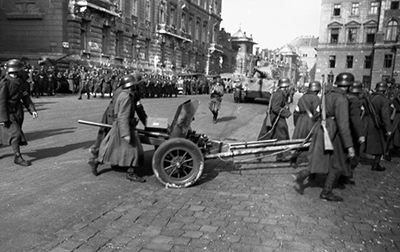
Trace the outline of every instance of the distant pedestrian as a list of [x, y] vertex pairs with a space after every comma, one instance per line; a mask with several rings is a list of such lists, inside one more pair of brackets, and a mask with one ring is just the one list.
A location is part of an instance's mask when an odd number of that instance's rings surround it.
[[213, 123], [216, 124], [217, 122], [218, 114], [221, 107], [222, 99], [222, 98], [224, 94], [224, 88], [220, 81], [217, 80], [211, 90], [211, 94], [210, 96], [211, 100], [209, 104], [209, 108], [213, 115]]
[[20, 78], [21, 71], [23, 70], [23, 64], [20, 60], [12, 59], [7, 62], [6, 67], [6, 76], [0, 82], [0, 121], [3, 126], [0, 126], [0, 145], [5, 144], [11, 145], [15, 156], [14, 159], [14, 163], [23, 166], [30, 166], [31, 162], [25, 160], [22, 156], [20, 150], [20, 145], [28, 145], [22, 130], [24, 118], [24, 110], [23, 106], [25, 106], [28, 111], [33, 117], [33, 120], [37, 118], [38, 114], [33, 103], [28, 94], [26, 87]]

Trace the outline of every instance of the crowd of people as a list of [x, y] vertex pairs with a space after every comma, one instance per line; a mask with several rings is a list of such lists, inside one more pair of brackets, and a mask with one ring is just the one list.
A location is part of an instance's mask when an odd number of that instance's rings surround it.
[[400, 132], [399, 128], [400, 116], [400, 84], [395, 84], [394, 78], [388, 78], [384, 81], [376, 83], [374, 92], [365, 88], [360, 81], [355, 81], [352, 73], [340, 73], [331, 87], [327, 87], [317, 81], [310, 83], [307, 92], [300, 97], [293, 113], [289, 110], [288, 101], [290, 81], [286, 78], [281, 78], [278, 82], [278, 90], [272, 95], [265, 119], [258, 137], [259, 140], [271, 139], [286, 140], [290, 139], [287, 120], [293, 114], [295, 128], [291, 139], [306, 139], [310, 141], [310, 146], [307, 152], [295, 151], [286, 157], [282, 154], [277, 156], [277, 161], [290, 161], [291, 165], [296, 166], [298, 157], [302, 155], [306, 157], [308, 164], [307, 168], [299, 171], [295, 176], [296, 190], [302, 194], [307, 186], [304, 182], [308, 178], [308, 182], [312, 182], [318, 173], [326, 176], [323, 188], [320, 194], [321, 199], [331, 201], [342, 201], [343, 198], [333, 193], [334, 184], [354, 184], [353, 172], [360, 160], [368, 160], [371, 165], [371, 171], [382, 172], [386, 170], [381, 164], [381, 160], [391, 161], [391, 154], [396, 148], [400, 148]]

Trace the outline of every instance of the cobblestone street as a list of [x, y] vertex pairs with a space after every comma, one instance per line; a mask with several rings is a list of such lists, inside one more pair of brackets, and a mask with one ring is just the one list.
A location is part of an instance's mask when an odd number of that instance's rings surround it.
[[[86, 161], [89, 156], [87, 149], [93, 142], [96, 132], [93, 127], [77, 125], [77, 119], [99, 121], [109, 99], [82, 100], [78, 102], [74, 95], [51, 98], [41, 98], [34, 100], [39, 110], [39, 119], [34, 121], [26, 115], [24, 127], [29, 143], [21, 152], [34, 163], [31, 167], [21, 168], [13, 164], [10, 146], [3, 146], [0, 150], [0, 244], [0, 251], [49, 251], [53, 252], [84, 251], [234, 251], [386, 251], [400, 251], [400, 158], [396, 155], [391, 163], [381, 161], [388, 170], [380, 173], [371, 171], [369, 163], [363, 161], [356, 169], [354, 175], [355, 185], [348, 185], [344, 188], [335, 188], [335, 192], [344, 198], [344, 203], [327, 202], [319, 199], [323, 178], [318, 176], [302, 195], [295, 193], [292, 174], [297, 171], [291, 167], [268, 168], [272, 163], [248, 166], [236, 166], [231, 159], [207, 160], [202, 178], [192, 187], [181, 189], [168, 189], [163, 187], [151, 172], [152, 146], [146, 146], [146, 166], [142, 173], [148, 182], [141, 184], [126, 181], [124, 171], [112, 171], [105, 165], [101, 166], [102, 174], [97, 177], [92, 175]], [[207, 106], [208, 96], [195, 96], [202, 102], [192, 126], [195, 130], [208, 135], [212, 139], [231, 141], [244, 141], [256, 139], [267, 105], [259, 103], [236, 104], [230, 95], [225, 95], [219, 122], [213, 126]], [[184, 101], [187, 97], [159, 99], [143, 99], [148, 115], [172, 118], [177, 105]]]

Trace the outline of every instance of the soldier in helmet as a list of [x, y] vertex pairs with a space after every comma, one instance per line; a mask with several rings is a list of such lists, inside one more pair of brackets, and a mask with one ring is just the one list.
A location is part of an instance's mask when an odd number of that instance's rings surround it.
[[[289, 109], [287, 102], [289, 93], [290, 81], [288, 78], [281, 78], [278, 82], [278, 88], [276, 92], [271, 96], [269, 107], [258, 137], [258, 140], [276, 139], [279, 140], [286, 140], [290, 139], [288, 125], [286, 121], [292, 114]], [[277, 161], [283, 161], [283, 155], [277, 155]], [[272, 123], [266, 123], [270, 121]]]
[[350, 159], [351, 167], [351, 171], [349, 176], [340, 176], [338, 180], [338, 184], [353, 184], [356, 183], [352, 180], [353, 176], [353, 171], [358, 164], [358, 158], [360, 154], [361, 145], [365, 143], [365, 134], [362, 121], [361, 120], [362, 111], [363, 107], [363, 101], [364, 89], [363, 84], [359, 81], [354, 81], [353, 85], [350, 88], [347, 96], [349, 105], [349, 118], [351, 134], [353, 142], [356, 155], [353, 159]]
[[[299, 99], [296, 107], [293, 113], [293, 119], [295, 127], [293, 134], [292, 139], [305, 139], [311, 132], [314, 128], [315, 123], [320, 117], [320, 100], [318, 94], [321, 90], [321, 83], [318, 81], [314, 81], [309, 84], [308, 91]], [[291, 164], [295, 166], [297, 157], [301, 154], [297, 150], [292, 156], [290, 160]]]
[[372, 171], [383, 171], [386, 169], [380, 165], [380, 161], [386, 150], [386, 146], [385, 135], [389, 138], [393, 131], [391, 122], [390, 121], [390, 115], [389, 111], [390, 101], [385, 95], [388, 89], [388, 84], [385, 82], [378, 82], [375, 88], [375, 92], [370, 95], [366, 100], [368, 104], [366, 112], [363, 121], [366, 132], [365, 133], [366, 138], [365, 143], [365, 153], [370, 154], [375, 156], [373, 165], [371, 166]]
[[308, 155], [309, 165], [308, 169], [300, 171], [296, 176], [297, 189], [299, 193], [303, 193], [304, 187], [303, 182], [310, 174], [317, 173], [326, 174], [325, 184], [320, 194], [320, 199], [331, 201], [343, 201], [342, 197], [335, 195], [332, 191], [334, 183], [340, 175], [349, 176], [351, 171], [349, 157], [352, 158], [355, 156], [355, 152], [351, 136], [349, 118], [349, 107], [346, 95], [349, 89], [354, 84], [354, 76], [350, 73], [340, 73], [336, 78], [335, 82], [332, 88], [325, 96], [325, 104], [320, 105], [325, 107], [326, 127], [333, 145], [333, 150], [325, 150], [324, 145], [324, 129], [318, 125], [313, 133]]
[[23, 70], [23, 64], [20, 60], [12, 59], [7, 62], [6, 67], [6, 75], [0, 82], [0, 122], [3, 124], [0, 127], [0, 146], [3, 144], [7, 144], [11, 145], [15, 156], [14, 159], [14, 163], [23, 166], [28, 166], [32, 164], [23, 158], [20, 151], [20, 145], [28, 145], [22, 129], [24, 118], [24, 111], [23, 106], [25, 106], [28, 111], [33, 117], [33, 119], [37, 119], [38, 114], [32, 101], [29, 96], [27, 91], [20, 78], [21, 71]]
[[[146, 125], [147, 116], [141, 103], [140, 96], [141, 96], [139, 86], [141, 82], [141, 77], [138, 73], [133, 75], [126, 75], [121, 78], [121, 85], [122, 89], [115, 101], [114, 108], [114, 114], [117, 115], [110, 131], [104, 139], [100, 146], [98, 159], [91, 162], [92, 170], [96, 170], [99, 163], [106, 163], [122, 167], [128, 167], [126, 178], [131, 181], [144, 183], [145, 180], [137, 175], [136, 170], [143, 161], [143, 149], [136, 128], [136, 126], [139, 120], [145, 125]], [[136, 114], [139, 119], [136, 119]]]

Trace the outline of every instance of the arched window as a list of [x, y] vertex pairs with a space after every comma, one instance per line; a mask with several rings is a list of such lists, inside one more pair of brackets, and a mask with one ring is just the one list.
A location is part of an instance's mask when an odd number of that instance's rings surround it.
[[394, 20], [393, 20], [389, 22], [386, 28], [386, 33], [385, 40], [388, 41], [395, 41], [398, 33], [398, 22]]

